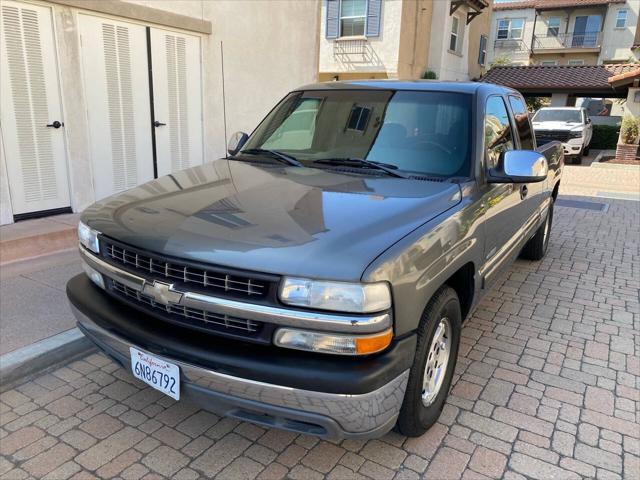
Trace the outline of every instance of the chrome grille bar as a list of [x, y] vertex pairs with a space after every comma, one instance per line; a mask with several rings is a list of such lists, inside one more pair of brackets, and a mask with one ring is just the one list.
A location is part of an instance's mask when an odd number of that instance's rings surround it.
[[197, 268], [163, 260], [116, 245], [106, 241], [105, 253], [107, 258], [113, 262], [157, 275], [161, 278], [187, 283], [195, 283], [211, 289], [241, 295], [262, 297], [266, 295], [268, 287], [268, 282], [248, 277], [228, 274], [202, 268]]
[[253, 333], [259, 330], [260, 323], [255, 321], [230, 316], [193, 308], [181, 305], [162, 305], [157, 303], [150, 297], [114, 280], [112, 282], [112, 290], [118, 294], [127, 298], [134, 300], [158, 310], [164, 311], [167, 313], [203, 322], [203, 326], [217, 326], [242, 331], [248, 333]]

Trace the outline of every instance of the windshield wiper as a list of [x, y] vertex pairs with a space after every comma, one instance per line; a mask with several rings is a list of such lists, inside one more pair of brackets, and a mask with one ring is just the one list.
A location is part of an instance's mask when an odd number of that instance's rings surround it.
[[314, 163], [332, 164], [354, 166], [364, 168], [370, 168], [386, 172], [388, 175], [400, 178], [407, 178], [409, 177], [397, 171], [397, 167], [396, 166], [373, 161], [356, 158], [347, 158], [327, 158], [314, 160]]
[[254, 148], [252, 149], [243, 150], [239, 153], [243, 154], [258, 155], [268, 155], [281, 161], [289, 165], [298, 167], [302, 167], [304, 165], [294, 157], [290, 155], [274, 150], [258, 148]]

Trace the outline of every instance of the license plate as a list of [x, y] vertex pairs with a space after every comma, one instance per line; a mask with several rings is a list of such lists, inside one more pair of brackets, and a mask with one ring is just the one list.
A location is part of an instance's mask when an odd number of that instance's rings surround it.
[[180, 400], [180, 374], [179, 367], [140, 350], [130, 347], [131, 365], [132, 372], [134, 376], [156, 389], [177, 400]]

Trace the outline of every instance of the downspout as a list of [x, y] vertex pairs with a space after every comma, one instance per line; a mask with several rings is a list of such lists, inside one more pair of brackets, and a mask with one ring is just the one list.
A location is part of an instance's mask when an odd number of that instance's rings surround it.
[[536, 26], [538, 13], [537, 14], [537, 9], [534, 9], [534, 21], [532, 34], [530, 46], [529, 51], [529, 60], [531, 60], [533, 55], [533, 52], [535, 37]]

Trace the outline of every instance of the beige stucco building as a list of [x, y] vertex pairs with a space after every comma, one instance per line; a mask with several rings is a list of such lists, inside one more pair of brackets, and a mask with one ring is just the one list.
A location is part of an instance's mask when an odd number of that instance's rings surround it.
[[594, 65], [606, 63], [624, 63], [635, 57], [634, 42], [638, 27], [638, 16], [640, 12], [640, 0], [527, 0], [512, 2], [498, 3], [494, 6], [489, 43], [489, 62], [498, 61], [503, 64], [507, 62], [514, 65]]
[[486, 53], [492, 1], [483, 0], [328, 0], [322, 3], [319, 54], [319, 80], [324, 81], [335, 79], [397, 78], [410, 79], [420, 78], [428, 71], [433, 72], [439, 80], [467, 80], [480, 77], [487, 65]]
[[316, 32], [320, 31], [320, 0], [291, 1], [285, 0], [201, 0], [181, 1], [147, 0], [1, 0], [0, 5], [0, 62], [2, 109], [0, 136], [0, 224], [35, 215], [81, 210], [94, 201], [160, 176], [225, 155], [226, 137], [237, 130], [249, 131], [289, 89], [316, 80], [319, 48]]

